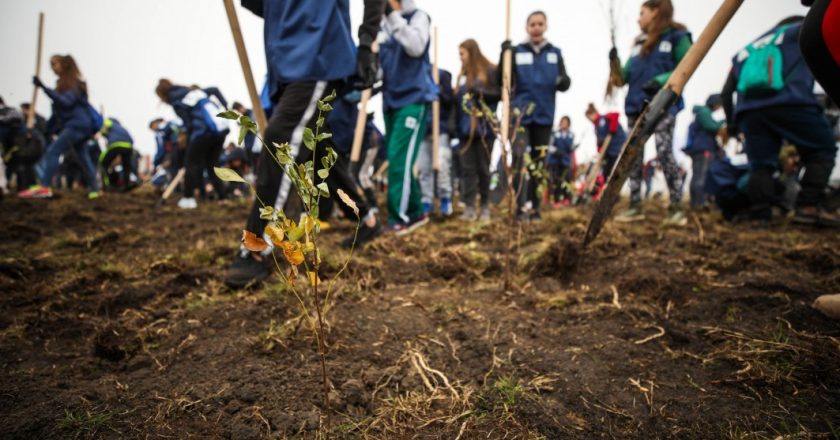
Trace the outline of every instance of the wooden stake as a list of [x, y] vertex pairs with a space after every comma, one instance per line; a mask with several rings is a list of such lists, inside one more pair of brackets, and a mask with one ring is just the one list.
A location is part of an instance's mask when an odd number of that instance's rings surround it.
[[247, 51], [245, 45], [233, 0], [224, 0], [225, 7], [242, 69], [252, 106], [252, 110], [261, 135], [263, 135], [267, 126], [267, 120], [255, 83]]
[[[351, 162], [355, 163], [360, 161], [361, 149], [363, 142], [367, 117], [367, 106], [372, 94], [372, 89], [365, 89], [361, 95], [355, 129], [353, 142], [351, 150]], [[378, 41], [374, 41], [371, 46], [371, 50], [374, 54], [378, 53], [379, 46]]]
[[[36, 77], [40, 78], [42, 59], [43, 38], [44, 22], [44, 14], [42, 11], [39, 15], [38, 33], [37, 50], [35, 72]], [[27, 128], [31, 130], [35, 124], [35, 109], [38, 92], [38, 87], [35, 85], [33, 92], [32, 98], [27, 116]]]
[[[503, 74], [502, 81], [502, 118], [500, 130], [501, 137], [503, 142], [502, 147], [506, 149], [509, 141], [510, 121], [510, 103], [512, 60], [512, 50], [509, 50], [504, 53], [502, 70]], [[510, 40], [511, 0], [506, 0], [506, 40]]]
[[[432, 164], [434, 172], [440, 170], [440, 156], [439, 151], [440, 145], [440, 100], [438, 95], [432, 105]], [[440, 87], [440, 78], [438, 62], [438, 28], [434, 26], [433, 67], [432, 73], [435, 84]]]

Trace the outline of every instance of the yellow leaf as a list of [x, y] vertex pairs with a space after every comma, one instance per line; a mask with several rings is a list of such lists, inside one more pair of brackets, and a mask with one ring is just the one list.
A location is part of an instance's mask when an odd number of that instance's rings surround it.
[[359, 210], [355, 202], [341, 189], [337, 189], [337, 193], [342, 202], [352, 209], [357, 216], [359, 215]]
[[234, 170], [227, 168], [214, 167], [214, 172], [217, 177], [221, 180], [228, 182], [237, 182], [246, 183], [246, 181], [240, 176]]
[[304, 262], [304, 254], [300, 249], [300, 245], [297, 243], [286, 242], [282, 242], [280, 246], [283, 250], [284, 256], [291, 266], [298, 266]]
[[253, 233], [244, 229], [242, 241], [246, 249], [252, 252], [263, 252], [268, 248], [268, 244], [262, 238], [258, 237]]
[[311, 286], [315, 286], [316, 284], [320, 285], [321, 281], [316, 272], [312, 271], [309, 271], [308, 273], [310, 284]]
[[266, 234], [267, 234], [271, 241], [275, 246], [280, 246], [285, 236], [284, 232], [274, 224], [269, 224], [265, 229]]

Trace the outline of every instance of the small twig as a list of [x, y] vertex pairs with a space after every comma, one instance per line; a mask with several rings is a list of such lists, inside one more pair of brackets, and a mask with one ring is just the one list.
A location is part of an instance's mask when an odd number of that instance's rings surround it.
[[620, 303], [619, 302], [619, 293], [615, 285], [611, 285], [610, 287], [613, 293], [612, 303], [617, 309], [621, 309], [622, 307]]
[[665, 335], [665, 331], [664, 328], [658, 326], [654, 326], [650, 328], [653, 328], [658, 329], [659, 333], [653, 335], [643, 339], [633, 342], [637, 345], [641, 345], [661, 337]]
[[693, 219], [698, 229], [698, 243], [703, 244], [705, 240], [705, 232], [701, 222], [700, 223], [698, 216], [696, 215], [692, 215]]

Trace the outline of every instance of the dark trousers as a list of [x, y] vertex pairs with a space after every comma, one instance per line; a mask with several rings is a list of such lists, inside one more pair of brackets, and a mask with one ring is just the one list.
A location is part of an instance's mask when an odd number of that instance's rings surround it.
[[551, 138], [552, 126], [532, 124], [523, 127], [524, 131], [518, 134], [514, 140], [513, 152], [514, 156], [514, 186], [520, 193], [517, 201], [520, 212], [529, 200], [534, 211], [538, 211], [542, 197], [538, 192], [539, 185], [538, 176], [529, 170], [525, 170], [529, 176], [528, 182], [523, 181], [524, 155], [529, 146], [531, 150], [531, 158], [536, 170], [544, 170], [544, 158], [541, 158], [536, 148], [548, 146]]
[[205, 170], [211, 183], [219, 198], [223, 198], [225, 193], [223, 182], [215, 175], [213, 168], [218, 165], [218, 161], [224, 146], [224, 141], [229, 131], [226, 130], [219, 133], [209, 134], [198, 137], [190, 142], [186, 150], [185, 163], [185, 168], [184, 193], [185, 197], [194, 197], [195, 189], [201, 189], [203, 195], [204, 177]]
[[[314, 131], [318, 115], [317, 102], [321, 99], [340, 87], [341, 83], [322, 81], [305, 81], [286, 84], [281, 88], [274, 111], [268, 122], [265, 134], [266, 145], [261, 151], [256, 171], [256, 183], [255, 188], [258, 198], [252, 206], [246, 225], [247, 230], [259, 236], [263, 234], [267, 221], [260, 218], [261, 202], [276, 209], [282, 209], [294, 189], [290, 180], [279, 165], [270, 154], [269, 149], [273, 143], [281, 144], [288, 143], [292, 154], [299, 164], [311, 159], [313, 153], [302, 145], [304, 127], [308, 127]], [[340, 188], [356, 203], [360, 211], [360, 217], [364, 217], [369, 211], [363, 195], [351, 174], [346, 158], [339, 157], [327, 180], [331, 197], [337, 197], [336, 192]], [[326, 155], [327, 142], [319, 142], [316, 148], [319, 157], [315, 162], [316, 171], [321, 165], [320, 158]]]
[[772, 180], [772, 173], [778, 168], [779, 152], [785, 140], [796, 146], [801, 157], [805, 172], [800, 182], [802, 189], [797, 200], [797, 206], [818, 206], [822, 201], [827, 184], [833, 169], [837, 148], [826, 118], [817, 106], [787, 106], [785, 107], [773, 107], [745, 112], [739, 116], [739, 128], [745, 138], [745, 148], [750, 164], [751, 173], [748, 191], [753, 203], [757, 205], [772, 203], [775, 193]]
[[475, 206], [476, 197], [480, 196], [480, 206], [483, 208], [489, 206], [489, 198], [490, 176], [489, 170], [490, 152], [495, 138], [491, 136], [484, 138], [478, 137], [474, 138], [471, 145], [466, 145], [469, 139], [461, 139], [461, 148], [459, 156], [460, 164], [463, 175], [463, 189], [462, 200], [467, 207], [474, 208]]
[[810, 69], [819, 83], [834, 102], [840, 102], [840, 59], [835, 53], [840, 50], [838, 41], [832, 42], [835, 52], [834, 56], [828, 45], [829, 33], [834, 32], [840, 27], [840, 0], [816, 0], [812, 6], [803, 24], [800, 39], [800, 45], [803, 55]]
[[691, 201], [691, 209], [700, 209], [705, 205], [708, 199], [704, 189], [706, 178], [712, 158], [712, 154], [709, 150], [690, 153], [692, 161], [692, 175], [689, 188]]
[[[130, 182], [131, 175], [133, 171], [132, 160], [133, 149], [129, 148], [112, 148], [107, 150], [100, 164], [103, 169], [103, 178], [106, 187], [114, 187], [118, 185], [127, 186]], [[112, 182], [108, 176], [108, 169], [118, 156], [120, 159], [122, 169], [121, 172], [121, 182]]]
[[571, 199], [571, 193], [569, 187], [573, 181], [572, 171], [571, 167], [565, 165], [561, 162], [557, 162], [549, 165], [549, 169], [554, 203], [559, 202], [564, 199], [568, 200]]

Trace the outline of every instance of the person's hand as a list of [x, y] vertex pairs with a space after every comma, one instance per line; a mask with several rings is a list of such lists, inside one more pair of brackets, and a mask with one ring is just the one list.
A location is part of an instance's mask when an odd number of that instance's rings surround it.
[[611, 61], [615, 61], [619, 60], [619, 58], [617, 48], [614, 47], [610, 49], [609, 56], [609, 60]]
[[642, 91], [647, 95], [652, 97], [657, 94], [662, 87], [656, 80], [650, 80], [642, 86]]
[[504, 52], [513, 48], [512, 41], [510, 40], [506, 40], [502, 43], [501, 47], [501, 51]]
[[360, 81], [354, 85], [357, 89], [362, 90], [372, 88], [376, 80], [379, 67], [379, 60], [377, 54], [373, 53], [370, 46], [362, 45], [358, 47], [357, 60], [357, 74]]
[[37, 76], [33, 76], [32, 78], [32, 82], [36, 87], [43, 88], [44, 86], [43, 82]]

